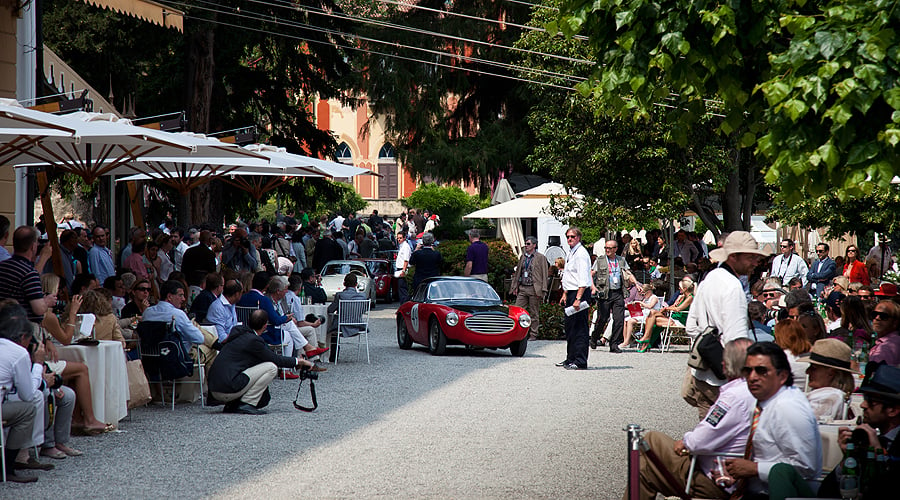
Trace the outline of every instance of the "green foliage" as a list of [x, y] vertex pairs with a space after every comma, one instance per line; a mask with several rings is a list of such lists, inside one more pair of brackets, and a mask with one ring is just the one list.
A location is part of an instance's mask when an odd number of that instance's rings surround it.
[[890, 180], [899, 172], [900, 114], [900, 38], [896, 29], [900, 20], [897, 1], [850, 0], [817, 3], [814, 10], [805, 14], [783, 15], [780, 21], [790, 38], [790, 46], [771, 55], [772, 70], [769, 78], [759, 81], [758, 90], [767, 100], [768, 133], [759, 141], [759, 149], [773, 162], [766, 176], [767, 181], [784, 186], [785, 201], [792, 204], [805, 198], [822, 196], [848, 202], [850, 207], [875, 199], [894, 196]]
[[565, 338], [564, 322], [565, 318], [564, 308], [557, 303], [542, 303], [540, 307], [540, 322], [538, 328], [538, 338], [544, 340], [557, 340]]
[[266, 216], [269, 221], [274, 220], [277, 193], [281, 193], [282, 203], [282, 212], [303, 209], [312, 217], [319, 215], [329, 215], [336, 212], [344, 214], [351, 212], [358, 212], [365, 208], [367, 203], [349, 184], [316, 178], [295, 178], [271, 192], [262, 200], [258, 211], [256, 202], [245, 191], [227, 184], [223, 186], [223, 191], [226, 220], [233, 220], [238, 216], [246, 220], [259, 219]]
[[407, 207], [419, 209], [427, 209], [440, 216], [440, 225], [436, 232], [441, 236], [448, 238], [458, 238], [463, 236], [463, 230], [471, 225], [463, 222], [462, 216], [479, 208], [479, 199], [468, 194], [457, 186], [441, 186], [435, 183], [428, 183], [417, 188], [404, 202]]
[[798, 225], [811, 228], [828, 227], [828, 237], [837, 238], [847, 233], [855, 234], [861, 236], [871, 231], [890, 234], [900, 233], [900, 185], [890, 185], [886, 188], [878, 187], [874, 188], [871, 194], [842, 200], [834, 191], [814, 198], [808, 198], [796, 203], [778, 202], [768, 211], [768, 219], [777, 220], [787, 225]]
[[[368, 24], [361, 27], [363, 36], [395, 42], [388, 45], [378, 44], [374, 51], [357, 53], [356, 66], [373, 70], [361, 73], [356, 87], [369, 98], [373, 114], [386, 117], [386, 132], [400, 159], [415, 178], [440, 181], [470, 181], [484, 189], [504, 172], [522, 169], [524, 157], [531, 151], [531, 133], [524, 120], [529, 106], [530, 97], [523, 84], [506, 78], [513, 71], [502, 66], [510, 61], [508, 47], [518, 38], [520, 31], [498, 23], [480, 22], [448, 13], [519, 23], [527, 22], [530, 7], [510, 2], [486, 2], [478, 0], [424, 0], [416, 4], [431, 10], [411, 8], [401, 5], [380, 6], [374, 15], [371, 5], [364, 2], [345, 2], [346, 10], [419, 30], [446, 33], [448, 38], [407, 30], [399, 30]], [[482, 44], [462, 42], [462, 38], [490, 42]], [[455, 56], [436, 55], [447, 51]], [[421, 63], [423, 58], [436, 64]]]

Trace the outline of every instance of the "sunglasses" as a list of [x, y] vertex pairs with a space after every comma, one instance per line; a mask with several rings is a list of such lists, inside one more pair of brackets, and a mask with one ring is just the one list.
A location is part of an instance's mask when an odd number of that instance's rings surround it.
[[823, 249], [819, 249], [821, 250], [816, 250], [816, 253], [825, 253], [827, 252]]
[[578, 236], [574, 235], [566, 235], [566, 239], [574, 239]]
[[608, 246], [604, 248], [607, 250], [615, 250], [618, 248], [616, 247], [610, 247]]
[[857, 250], [853, 249], [849, 249], [848, 248], [847, 253], [857, 253]]
[[135, 289], [136, 291], [147, 292], [148, 292], [152, 289], [149, 287], [140, 287]]
[[791, 246], [787, 245], [780, 245], [781, 248], [788, 248]]
[[755, 372], [758, 376], [766, 376], [770, 372], [770, 368], [766, 366], [757, 366], [751, 367], [745, 366], [741, 369], [741, 373], [744, 377], [748, 377], [751, 373]]
[[883, 311], [873, 311], [870, 316], [872, 320], [876, 319], [883, 320], [889, 320], [894, 318], [890, 313]]

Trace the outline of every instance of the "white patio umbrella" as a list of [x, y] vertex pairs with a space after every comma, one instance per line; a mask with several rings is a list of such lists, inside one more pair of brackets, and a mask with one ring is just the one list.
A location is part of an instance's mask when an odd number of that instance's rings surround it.
[[0, 99], [0, 165], [10, 164], [12, 160], [33, 147], [38, 143], [48, 137], [74, 137], [75, 130], [57, 119], [56, 116], [22, 107], [13, 99]]
[[[512, 248], [516, 255], [521, 256], [524, 246], [524, 236], [520, 219], [517, 215], [516, 217], [508, 217], [498, 218], [498, 226], [500, 234], [503, 238]], [[515, 193], [506, 178], [499, 181], [493, 193], [491, 203], [495, 206], [515, 199]]]

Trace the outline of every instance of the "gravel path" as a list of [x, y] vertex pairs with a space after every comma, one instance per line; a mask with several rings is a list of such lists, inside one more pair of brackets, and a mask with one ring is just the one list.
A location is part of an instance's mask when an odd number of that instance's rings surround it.
[[224, 415], [220, 409], [181, 404], [173, 412], [158, 404], [136, 410], [121, 425], [122, 431], [101, 436], [73, 438], [72, 445], [86, 452], [83, 457], [54, 460], [56, 471], [36, 473], [41, 479], [32, 485], [0, 484], [0, 498], [51, 497], [61, 495], [71, 498], [465, 498], [620, 498], [625, 484], [626, 438], [622, 428], [630, 422], [678, 436], [696, 424], [696, 413], [678, 397], [686, 354], [591, 351], [588, 371], [567, 371], [552, 365], [565, 357], [565, 342], [531, 342], [525, 358], [512, 358], [507, 351], [472, 351], [450, 347], [447, 357], [432, 357], [420, 345], [407, 352], [397, 348], [393, 306], [379, 306], [373, 313], [372, 365], [355, 362], [352, 351], [341, 355], [347, 362], [330, 366], [317, 384], [320, 408], [312, 413], [297, 412], [291, 405], [298, 382], [275, 381], [271, 386], [273, 401], [265, 416]]

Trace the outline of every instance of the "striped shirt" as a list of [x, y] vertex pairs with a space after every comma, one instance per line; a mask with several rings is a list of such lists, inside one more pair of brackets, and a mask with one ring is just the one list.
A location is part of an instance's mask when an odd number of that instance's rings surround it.
[[30, 304], [31, 300], [42, 300], [44, 296], [41, 285], [40, 278], [31, 261], [19, 255], [13, 255], [10, 259], [0, 262], [0, 299], [10, 298], [15, 300], [26, 310], [29, 320], [40, 323], [44, 317], [34, 314]]

